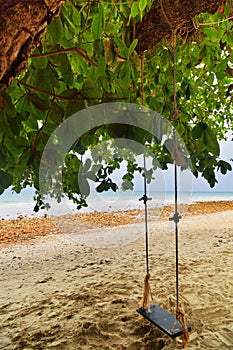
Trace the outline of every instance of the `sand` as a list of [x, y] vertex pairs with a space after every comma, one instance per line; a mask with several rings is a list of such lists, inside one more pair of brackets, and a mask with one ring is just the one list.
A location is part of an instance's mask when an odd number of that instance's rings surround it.
[[[136, 309], [141, 303], [145, 271], [144, 230], [141, 213], [132, 211], [125, 213], [117, 213], [112, 221], [109, 212], [103, 221], [93, 216], [78, 221], [76, 217], [63, 218], [56, 222], [57, 226], [46, 219], [40, 225], [47, 228], [41, 236], [35, 228], [36, 235], [29, 235], [26, 227], [22, 233], [23, 219], [14, 222], [18, 229], [13, 239], [6, 240], [6, 230], [3, 236], [0, 254], [1, 273], [0, 322], [0, 349], [78, 349], [122, 349], [132, 350], [143, 349], [181, 349], [181, 339], [175, 342], [137, 314]], [[180, 274], [180, 300], [185, 309], [188, 321], [192, 327], [188, 349], [233, 349], [233, 211], [221, 203], [214, 205], [204, 203], [191, 209], [179, 224]], [[151, 287], [154, 301], [167, 310], [174, 313], [175, 299], [175, 285], [174, 224], [161, 216], [156, 222], [149, 222]], [[12, 228], [13, 222], [4, 224]], [[58, 228], [63, 228], [63, 234]]]

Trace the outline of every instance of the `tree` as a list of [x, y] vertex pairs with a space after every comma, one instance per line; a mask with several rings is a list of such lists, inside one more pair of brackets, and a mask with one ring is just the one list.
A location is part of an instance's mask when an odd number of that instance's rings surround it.
[[[41, 156], [45, 145], [51, 134], [62, 122], [75, 112], [103, 102], [120, 101], [142, 104], [142, 76], [144, 80], [144, 97], [146, 106], [158, 112], [172, 122], [184, 141], [191, 157], [192, 169], [195, 176], [202, 175], [213, 187], [216, 182], [215, 172], [218, 168], [223, 174], [232, 169], [231, 165], [219, 158], [219, 149], [218, 140], [224, 139], [225, 131], [232, 127], [233, 54], [232, 23], [232, 3], [219, 1], [178, 1], [174, 3], [168, 0], [152, 1], [143, 0], [127, 2], [57, 1], [41, 1], [12, 0], [7, 2], [0, 1], [1, 18], [0, 35], [1, 58], [0, 63], [1, 92], [0, 97], [0, 135], [1, 139], [0, 162], [1, 173], [0, 192], [11, 184], [17, 193], [24, 187], [33, 185], [38, 191], [38, 207], [42, 204], [39, 185], [39, 168]], [[91, 180], [97, 182], [97, 190], [101, 191], [109, 189], [116, 190], [116, 186], [111, 180], [111, 174], [123, 160], [122, 156], [107, 159], [101, 166], [96, 158], [96, 164], [82, 164], [81, 155], [89, 148], [96, 146], [100, 140], [107, 140], [126, 136], [142, 143], [146, 136], [138, 130], [119, 130], [119, 125], [103, 126], [83, 134], [73, 146], [66, 158], [63, 171], [65, 192], [79, 205], [84, 205], [88, 190], [82, 194], [77, 183], [78, 174], [82, 166]], [[165, 169], [169, 163], [173, 163], [173, 158], [164, 145], [152, 141], [149, 136], [151, 151], [159, 153], [161, 167]], [[142, 171], [132, 159], [128, 159], [128, 172], [125, 177], [125, 186], [131, 188], [134, 171]], [[177, 114], [174, 116], [174, 78], [176, 96]], [[174, 56], [176, 73], [174, 77]], [[143, 61], [143, 76], [141, 71]]]

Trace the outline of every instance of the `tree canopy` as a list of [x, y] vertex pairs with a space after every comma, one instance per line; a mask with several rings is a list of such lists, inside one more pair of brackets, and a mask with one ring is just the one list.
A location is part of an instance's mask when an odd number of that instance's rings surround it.
[[[233, 129], [233, 37], [232, 33], [233, 19], [232, 1], [182, 1], [172, 2], [167, 0], [109, 1], [40, 1], [28, 2], [26, 19], [22, 15], [25, 10], [24, 0], [6, 2], [0, 2], [2, 20], [0, 30], [2, 54], [0, 61], [1, 84], [0, 101], [0, 194], [11, 185], [17, 193], [27, 186], [34, 186], [38, 192], [36, 210], [43, 206], [40, 190], [39, 179], [40, 162], [45, 145], [57, 127], [75, 113], [88, 107], [111, 102], [120, 102], [144, 105], [160, 114], [171, 122], [184, 142], [190, 156], [189, 163], [195, 176], [203, 176], [212, 188], [216, 183], [216, 170], [224, 174], [231, 169], [231, 165], [220, 157], [219, 141], [225, 137], [226, 131]], [[110, 146], [118, 149], [113, 158], [104, 147], [100, 152], [105, 155], [104, 161], [93, 152], [92, 159], [82, 162], [82, 155], [88, 150], [95, 150], [98, 144], [118, 138], [129, 138], [141, 143], [148, 141], [150, 150], [159, 160], [159, 165], [163, 170], [174, 161], [174, 153], [170, 152], [166, 144], [154, 140], [143, 131], [127, 128], [121, 122], [110, 125], [101, 125], [86, 132], [78, 138], [67, 153], [62, 171], [64, 193], [81, 207], [89, 193], [88, 180], [96, 182], [96, 189], [100, 192], [110, 189], [114, 191], [118, 188], [111, 179], [111, 175], [120, 165], [123, 159], [127, 159], [127, 172], [124, 176], [124, 189], [131, 189], [134, 173], [143, 171], [136, 163], [136, 155], [130, 155], [112, 142]], [[8, 14], [12, 17], [9, 25], [6, 19]], [[22, 36], [17, 34], [16, 25], [21, 31]], [[50, 180], [50, 192], [55, 191]], [[184, 168], [189, 165], [180, 162]], [[174, 93], [176, 107], [174, 112]], [[43, 11], [37, 11], [42, 5]], [[10, 35], [12, 40], [6, 40]]]

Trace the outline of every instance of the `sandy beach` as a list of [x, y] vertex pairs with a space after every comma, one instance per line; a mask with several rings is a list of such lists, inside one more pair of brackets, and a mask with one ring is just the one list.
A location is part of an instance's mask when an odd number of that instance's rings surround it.
[[[145, 272], [145, 247], [143, 213], [139, 211], [117, 212], [119, 213], [86, 214], [82, 216], [69, 216], [52, 220], [48, 218], [34, 219], [21, 218], [9, 221], [2, 219], [0, 239], [1, 288], [0, 305], [0, 349], [37, 349], [76, 350], [104, 349], [133, 350], [182, 349], [181, 338], [174, 341], [138, 315], [136, 311], [141, 302]], [[228, 350], [233, 348], [233, 202], [198, 203], [182, 209], [185, 213], [179, 225], [179, 273], [180, 301], [185, 308], [187, 319], [192, 328], [188, 349], [215, 349]], [[175, 262], [174, 223], [167, 220], [172, 213], [173, 207], [167, 207], [158, 215], [152, 212], [149, 222], [149, 247], [152, 301], [174, 314], [175, 298]]]

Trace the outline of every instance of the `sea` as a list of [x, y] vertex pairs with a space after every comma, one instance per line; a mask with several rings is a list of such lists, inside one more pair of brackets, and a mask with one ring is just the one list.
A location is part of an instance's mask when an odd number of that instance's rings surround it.
[[[89, 196], [87, 200], [88, 206], [79, 210], [77, 210], [75, 205], [66, 198], [60, 203], [55, 202], [54, 200], [46, 199], [50, 206], [50, 210], [41, 210], [35, 214], [34, 209], [35, 203], [33, 198], [34, 194], [34, 190], [31, 188], [26, 188], [19, 194], [14, 193], [9, 189], [4, 192], [0, 197], [0, 219], [11, 219], [23, 217], [30, 217], [55, 216], [75, 213], [98, 212], [109, 211], [107, 212], [134, 209], [144, 209], [145, 205], [142, 198], [144, 194], [142, 190], [124, 191], [126, 192], [120, 191], [115, 192], [111, 191], [100, 193], [95, 192]], [[189, 204], [198, 202], [217, 201], [233, 201], [233, 192], [225, 192], [210, 191], [206, 192], [179, 192], [177, 200], [181, 204]], [[165, 205], [170, 205], [174, 203], [175, 197], [174, 191], [148, 191], [147, 194], [148, 199], [147, 204], [147, 208], [161, 207]]]

